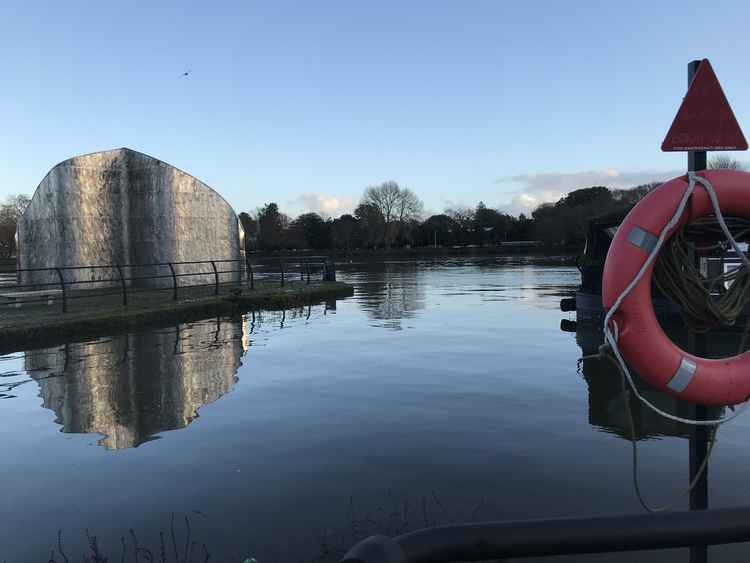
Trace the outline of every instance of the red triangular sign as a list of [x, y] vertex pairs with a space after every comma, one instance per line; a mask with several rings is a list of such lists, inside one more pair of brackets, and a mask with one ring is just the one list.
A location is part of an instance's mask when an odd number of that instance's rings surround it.
[[709, 61], [705, 58], [701, 63], [673, 122], [662, 144], [662, 151], [715, 151], [748, 150], [748, 144]]

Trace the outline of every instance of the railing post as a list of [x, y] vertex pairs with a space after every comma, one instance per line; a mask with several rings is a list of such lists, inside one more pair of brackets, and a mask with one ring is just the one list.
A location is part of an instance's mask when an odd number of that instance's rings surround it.
[[175, 270], [173, 265], [170, 261], [168, 264], [171, 273], [173, 285], [173, 300], [176, 301], [178, 296], [177, 285], [177, 278]]
[[325, 281], [329, 281], [336, 282], [336, 273], [335, 264], [333, 260], [326, 259], [325, 264]]
[[62, 269], [58, 267], [59, 268], [55, 268], [56, 272], [58, 276], [61, 288], [62, 294], [62, 312], [65, 313], [67, 312], [67, 297], [65, 285], [63, 275]]
[[127, 306], [128, 304], [127, 294], [124, 276], [121, 267], [118, 263], [115, 267], [118, 273], [121, 285], [122, 294], [123, 306]]
[[300, 281], [304, 281], [305, 271], [305, 267], [307, 263], [307, 261], [300, 260]]
[[283, 259], [280, 259], [280, 267], [281, 275], [280, 284], [283, 288], [285, 281], [284, 263]]
[[254, 288], [254, 275], [252, 267], [252, 263], [251, 265], [249, 258], [246, 257], [246, 266], [248, 279], [248, 283], [251, 290], [255, 289]]
[[311, 279], [310, 266], [310, 262], [308, 261], [306, 261], [307, 278], [306, 283], [308, 286], [310, 283]]
[[215, 295], [219, 295], [219, 278], [218, 271], [216, 266], [215, 261], [212, 260], [211, 263], [214, 272], [215, 284]]

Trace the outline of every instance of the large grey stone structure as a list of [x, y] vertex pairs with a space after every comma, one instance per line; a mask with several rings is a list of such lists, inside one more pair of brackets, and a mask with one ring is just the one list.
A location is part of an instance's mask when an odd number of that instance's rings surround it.
[[[222, 197], [201, 181], [170, 165], [147, 155], [125, 148], [74, 157], [55, 166], [41, 182], [18, 225], [18, 269], [97, 265], [140, 264], [208, 260], [239, 259], [243, 233], [234, 210]], [[19, 275], [20, 283], [41, 283], [55, 280], [54, 273], [29, 273]], [[94, 279], [96, 275], [112, 277], [110, 272], [95, 274], [90, 271], [67, 271], [65, 279]], [[232, 281], [225, 274], [221, 281]], [[189, 283], [200, 283], [192, 278]]]

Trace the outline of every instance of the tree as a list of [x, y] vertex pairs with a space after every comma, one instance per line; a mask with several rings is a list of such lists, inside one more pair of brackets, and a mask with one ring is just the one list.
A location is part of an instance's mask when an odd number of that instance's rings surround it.
[[474, 211], [474, 218], [475, 232], [477, 236], [477, 241], [480, 246], [486, 243], [490, 243], [505, 240], [512, 227], [513, 219], [509, 216], [494, 209], [488, 208], [481, 200]]
[[259, 210], [257, 216], [259, 246], [265, 250], [276, 250], [282, 248], [284, 244], [284, 232], [289, 225], [289, 218], [284, 214], [279, 212], [278, 205], [272, 202], [266, 205]]
[[462, 206], [452, 208], [445, 209], [445, 214], [451, 218], [453, 222], [456, 244], [473, 244], [475, 237], [475, 213], [474, 209]]
[[570, 192], [564, 197], [559, 200], [555, 205], [557, 207], [574, 207], [586, 205], [594, 203], [605, 205], [613, 200], [611, 191], [607, 187], [601, 186], [596, 186], [592, 187], [578, 189]]
[[330, 229], [332, 243], [334, 247], [349, 251], [353, 246], [358, 225], [357, 219], [349, 214], [345, 214], [332, 221]]
[[440, 214], [431, 216], [420, 225], [417, 232], [417, 241], [419, 245], [426, 246], [451, 246], [455, 244], [456, 240], [456, 226], [452, 218], [445, 214]]
[[419, 219], [423, 209], [423, 205], [420, 199], [408, 188], [402, 188], [394, 181], [387, 181], [377, 186], [371, 186], [366, 189], [361, 200], [361, 204], [370, 205], [378, 209], [383, 218], [384, 224], [384, 245], [389, 248], [399, 235], [403, 227], [407, 222]]
[[300, 215], [293, 223], [292, 228], [298, 225], [301, 229], [304, 241], [308, 247], [318, 250], [328, 248], [331, 246], [330, 226], [319, 214], [313, 212]]
[[24, 213], [31, 201], [28, 196], [22, 194], [8, 196], [5, 202], [0, 207], [0, 254], [9, 257], [13, 255], [16, 249], [15, 240], [18, 219]]
[[743, 170], [744, 166], [739, 162], [726, 154], [719, 154], [712, 156], [707, 166], [711, 169], [724, 169]]
[[653, 182], [651, 183], [644, 184], [628, 189], [615, 189], [611, 190], [613, 199], [628, 206], [633, 206], [650, 192], [661, 185], [661, 182]]
[[357, 236], [360, 247], [375, 248], [384, 240], [386, 222], [379, 208], [373, 204], [361, 203], [355, 210], [355, 215], [357, 222]]

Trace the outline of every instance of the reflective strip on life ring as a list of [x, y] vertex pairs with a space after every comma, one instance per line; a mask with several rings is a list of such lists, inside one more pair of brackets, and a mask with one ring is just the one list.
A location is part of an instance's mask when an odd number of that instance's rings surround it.
[[[651, 289], [653, 262], [639, 282], [625, 298], [613, 318], [618, 326], [618, 345], [624, 357], [637, 373], [657, 389], [669, 392], [685, 400], [704, 405], [731, 405], [745, 401], [750, 395], [750, 351], [731, 357], [719, 359], [707, 359], [687, 353], [672, 342], [660, 326], [653, 308]], [[656, 244], [659, 235], [674, 214], [687, 186], [687, 176], [680, 176], [667, 182], [647, 195], [632, 209], [618, 229], [607, 254], [602, 281], [602, 297], [605, 308], [609, 309], [641, 268]], [[713, 185], [723, 214], [750, 218], [750, 173], [733, 170], [713, 170], [698, 173]], [[713, 213], [708, 193], [697, 184], [678, 226]]]

